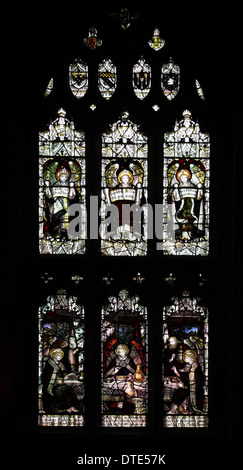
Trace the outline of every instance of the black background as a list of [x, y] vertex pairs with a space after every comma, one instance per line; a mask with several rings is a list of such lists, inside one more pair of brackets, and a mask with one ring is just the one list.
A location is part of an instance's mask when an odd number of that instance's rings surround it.
[[[120, 458], [121, 454], [166, 454], [167, 467], [172, 468], [215, 462], [233, 464], [238, 453], [236, 439], [240, 429], [241, 401], [239, 382], [241, 373], [240, 362], [241, 329], [240, 322], [240, 297], [241, 275], [239, 255], [242, 221], [240, 206], [242, 143], [242, 73], [241, 68], [242, 38], [239, 3], [221, 4], [186, 2], [126, 3], [129, 10], [140, 14], [127, 31], [122, 30], [119, 21], [109, 16], [124, 5], [120, 2], [91, 3], [87, 5], [77, 1], [61, 3], [40, 1], [5, 7], [3, 12], [2, 51], [2, 102], [4, 106], [2, 137], [4, 148], [2, 159], [3, 180], [6, 184], [6, 208], [2, 207], [3, 262], [2, 267], [7, 286], [2, 289], [3, 308], [1, 342], [1, 421], [4, 437], [2, 456], [17, 464], [75, 467], [79, 456], [88, 455]], [[198, 118], [201, 130], [210, 132], [211, 141], [211, 249], [209, 257], [200, 259], [169, 258], [156, 251], [152, 240], [147, 259], [103, 259], [99, 253], [98, 241], [88, 241], [86, 257], [59, 257], [55, 259], [38, 255], [38, 148], [38, 131], [46, 128], [61, 106], [66, 110], [68, 118], [73, 118], [77, 129], [85, 130], [87, 138], [88, 173], [87, 184], [88, 195], [99, 194], [99, 135], [128, 108], [133, 118], [148, 132], [151, 152], [150, 171], [150, 188], [151, 202], [162, 202], [158, 174], [162, 174], [161, 147], [163, 132], [171, 129], [176, 118], [180, 118], [184, 109], [189, 108], [194, 118]], [[95, 364], [94, 357], [99, 357], [99, 307], [110, 291], [101, 280], [109, 271], [114, 278], [114, 292], [126, 285], [132, 291], [138, 291], [151, 313], [149, 346], [151, 360], [150, 419], [148, 429], [104, 429], [99, 426], [99, 359]], [[37, 309], [39, 304], [54, 287], [67, 286], [73, 271], [84, 277], [82, 300], [87, 304], [87, 369], [90, 375], [86, 385], [87, 401], [87, 426], [83, 429], [38, 428], [37, 423]], [[155, 359], [160, 352], [160, 324], [161, 306], [176, 292], [188, 287], [192, 294], [202, 296], [210, 311], [210, 425], [208, 429], [161, 429], [158, 416], [161, 412], [161, 389], [156, 385], [161, 374]], [[118, 65], [118, 90], [107, 104], [100, 96], [96, 85], [97, 63], [107, 55]], [[134, 95], [131, 83], [131, 68], [142, 54], [153, 67], [153, 85], [149, 97], [142, 104]], [[68, 64], [78, 56], [89, 63], [89, 90], [81, 101], [75, 100], [68, 88]], [[160, 66], [171, 57], [181, 66], [181, 89], [175, 101], [166, 103], [160, 88]], [[92, 52], [82, 42], [91, 26], [95, 26], [104, 44]], [[145, 43], [152, 35], [154, 26], [158, 27], [166, 43], [161, 52], [154, 52]], [[170, 272], [176, 273], [177, 282], [171, 291], [162, 279]], [[203, 103], [195, 93], [194, 79], [199, 79], [207, 100]], [[39, 276], [49, 271], [55, 279], [51, 286], [42, 285]], [[145, 277], [145, 287], [135, 286], [132, 277], [140, 270]], [[50, 77], [54, 77], [54, 90], [48, 98], [42, 98]], [[199, 272], [208, 278], [207, 285], [199, 290], [197, 281]], [[156, 114], [150, 106], [160, 104], [160, 111]], [[88, 108], [93, 102], [98, 106], [94, 113]]]

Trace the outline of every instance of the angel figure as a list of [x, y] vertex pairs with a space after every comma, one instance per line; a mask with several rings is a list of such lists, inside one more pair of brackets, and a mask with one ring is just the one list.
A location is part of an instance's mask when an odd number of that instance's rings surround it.
[[136, 369], [136, 366], [133, 360], [129, 354], [129, 349], [127, 345], [123, 344], [118, 344], [120, 345], [117, 345], [114, 352], [116, 357], [111, 361], [106, 371], [105, 376], [105, 377], [112, 376], [117, 374], [126, 376], [130, 374], [134, 374]]
[[171, 185], [170, 190], [175, 226], [175, 236], [180, 239], [187, 240], [204, 236], [204, 184], [205, 172], [194, 164], [191, 164], [186, 167], [178, 168], [179, 165], [174, 165], [177, 171], [175, 171], [170, 180]]
[[[109, 205], [114, 204], [118, 210], [118, 216], [115, 225], [117, 228], [116, 232], [111, 234], [112, 238], [115, 240], [121, 239], [132, 240], [137, 240], [137, 235], [133, 229], [133, 212], [123, 210], [123, 205], [130, 206], [130, 207], [135, 205], [140, 206], [143, 196], [143, 190], [142, 186], [143, 180], [143, 167], [139, 162], [128, 159], [129, 160], [122, 164], [116, 160], [107, 165], [105, 174], [106, 178], [106, 188], [104, 188], [104, 199], [106, 204]], [[141, 237], [141, 232], [139, 234]]]
[[[67, 162], [54, 162], [46, 166], [45, 191], [46, 222], [44, 229], [45, 233], [56, 238], [67, 238], [67, 231], [69, 223], [68, 208], [71, 203], [74, 203], [78, 196], [76, 187], [72, 177], [72, 172], [70, 166]], [[73, 178], [77, 178], [77, 174]]]

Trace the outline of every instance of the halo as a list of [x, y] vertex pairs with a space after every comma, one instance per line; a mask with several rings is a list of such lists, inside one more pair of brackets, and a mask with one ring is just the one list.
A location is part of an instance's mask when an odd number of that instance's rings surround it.
[[63, 358], [64, 354], [63, 350], [59, 348], [52, 348], [50, 351], [49, 355], [52, 359], [57, 355], [55, 354], [61, 353], [62, 356], [61, 359]]
[[58, 170], [57, 168], [56, 175], [56, 179], [59, 180], [61, 175], [67, 175], [70, 179], [70, 174], [69, 170], [68, 170], [63, 166], [61, 166]]
[[178, 170], [178, 171], [176, 175], [177, 180], [180, 182], [180, 180], [183, 175], [187, 175], [189, 179], [191, 179], [191, 175], [192, 176], [190, 171], [186, 169], [182, 169]]
[[193, 357], [195, 359], [197, 359], [197, 354], [194, 350], [190, 349], [188, 350], [187, 350], [184, 352], [182, 357], [183, 357], [184, 362], [186, 362], [186, 356]]
[[115, 349], [115, 354], [118, 355], [120, 349], [122, 349], [126, 351], [128, 355], [129, 351], [129, 349], [127, 345], [123, 344], [119, 344]]
[[133, 176], [131, 172], [127, 170], [123, 170], [119, 173], [118, 178], [119, 183], [122, 183], [121, 178], [126, 175], [127, 176], [129, 177], [129, 182], [130, 184], [133, 180]]

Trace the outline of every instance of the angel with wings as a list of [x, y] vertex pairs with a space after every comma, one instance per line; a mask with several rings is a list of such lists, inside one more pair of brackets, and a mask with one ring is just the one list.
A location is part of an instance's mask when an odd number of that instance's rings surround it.
[[191, 160], [180, 161], [172, 161], [168, 168], [168, 191], [169, 201], [172, 205], [175, 228], [175, 236], [180, 239], [187, 240], [203, 237], [205, 232], [204, 227], [204, 191], [205, 169], [202, 163], [203, 162]]
[[116, 239], [120, 238], [132, 240], [137, 238], [133, 231], [133, 212], [124, 212], [123, 207], [125, 205], [129, 205], [130, 207], [134, 205], [140, 206], [143, 199], [143, 179], [144, 171], [141, 163], [129, 158], [121, 161], [117, 159], [112, 161], [107, 165], [105, 173], [106, 179], [106, 186], [104, 189], [104, 198], [107, 205], [115, 204], [118, 209], [117, 229], [116, 234], [113, 234], [112, 238]]

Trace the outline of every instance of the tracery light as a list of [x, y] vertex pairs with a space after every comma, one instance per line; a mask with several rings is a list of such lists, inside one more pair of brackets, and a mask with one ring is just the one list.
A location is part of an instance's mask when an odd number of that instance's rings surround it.
[[110, 99], [114, 93], [117, 87], [117, 72], [116, 67], [111, 60], [112, 59], [106, 58], [99, 64], [98, 69], [98, 87], [101, 94], [106, 100]]
[[160, 32], [158, 28], [155, 28], [153, 34], [152, 39], [149, 40], [148, 43], [151, 48], [156, 51], [157, 51], [161, 50], [164, 46], [165, 44], [165, 40], [160, 37]]
[[161, 86], [165, 97], [170, 101], [176, 97], [179, 91], [180, 85], [180, 69], [179, 65], [175, 64], [175, 63], [171, 57], [169, 61], [170, 62], [163, 64], [161, 71]]
[[69, 85], [72, 92], [75, 97], [79, 99], [84, 97], [88, 89], [88, 65], [83, 61], [79, 58], [78, 58], [74, 60], [74, 62], [70, 64], [69, 69]]
[[150, 91], [151, 87], [151, 81], [152, 77], [151, 70], [151, 66], [147, 63], [146, 62], [142, 55], [141, 57], [135, 65], [134, 64], [133, 71], [133, 80], [132, 82], [135, 95], [141, 100], [142, 100], [147, 97]]
[[126, 30], [130, 27], [132, 19], [133, 20], [139, 18], [139, 14], [137, 13], [133, 13], [131, 14], [129, 10], [125, 7], [122, 7], [119, 13], [111, 13], [111, 15], [110, 16], [115, 18], [118, 19], [119, 19], [121, 27], [125, 30]]
[[44, 93], [45, 98], [46, 97], [50, 95], [53, 89], [54, 81], [54, 80], [52, 77], [48, 83], [47, 87]]
[[83, 43], [91, 50], [93, 50], [102, 45], [102, 40], [97, 36], [97, 32], [96, 28], [92, 27], [91, 27], [88, 32], [88, 37], [84, 38]]
[[201, 86], [198, 80], [196, 78], [195, 83], [197, 92], [199, 97], [204, 101], [205, 99], [205, 97]]

